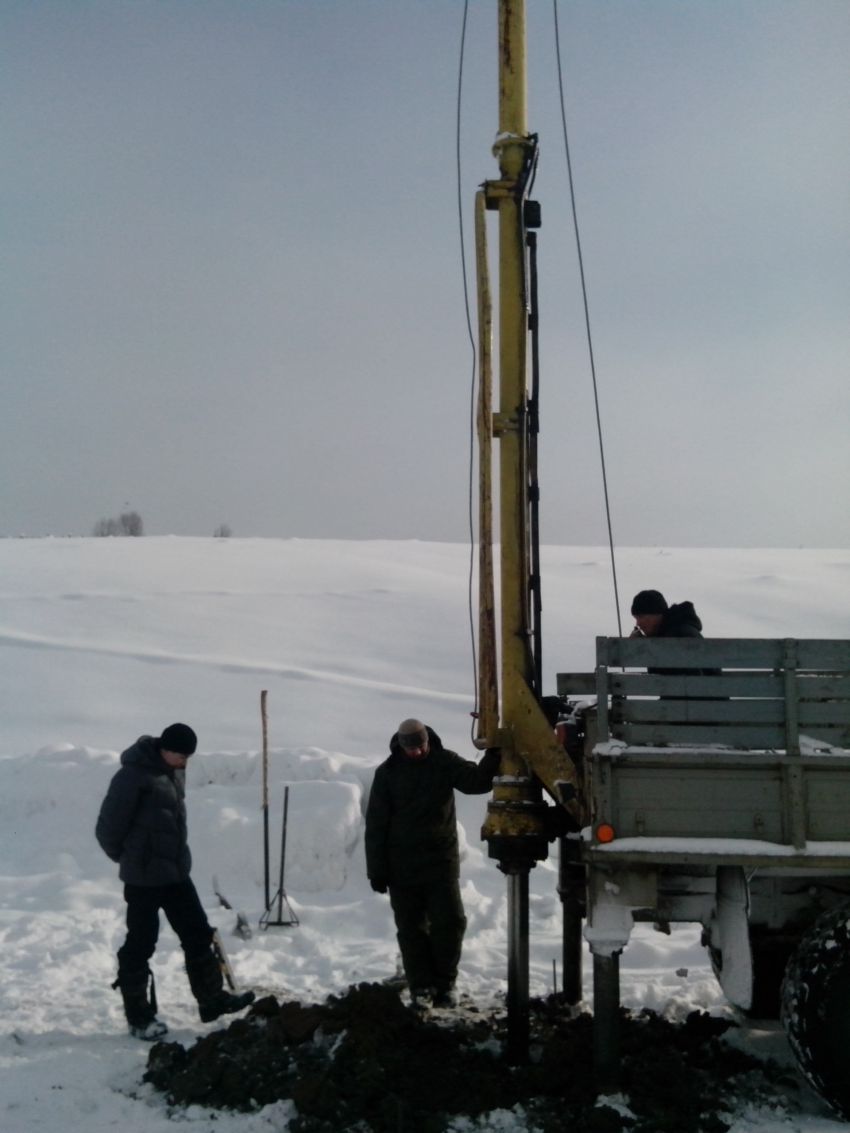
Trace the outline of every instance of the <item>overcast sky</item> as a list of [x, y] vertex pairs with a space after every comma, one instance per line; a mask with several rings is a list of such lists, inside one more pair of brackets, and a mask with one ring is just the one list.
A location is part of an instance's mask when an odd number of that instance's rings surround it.
[[[0, 534], [89, 534], [97, 519], [136, 509], [149, 533], [206, 534], [227, 523], [236, 535], [466, 539], [471, 355], [463, 302], [454, 153], [462, 0], [0, 0], [0, 254]], [[845, 546], [850, 542], [850, 349], [850, 4], [845, 0], [558, 0], [571, 148], [591, 312], [615, 539], [623, 544]], [[542, 140], [535, 196], [541, 201], [542, 537], [545, 542], [601, 543], [606, 537], [595, 420], [558, 103], [553, 8], [549, 0], [529, 0], [529, 126]], [[475, 187], [498, 172], [490, 147], [497, 131], [496, 0], [472, 0], [469, 16], [462, 107], [462, 192], [469, 243]]]

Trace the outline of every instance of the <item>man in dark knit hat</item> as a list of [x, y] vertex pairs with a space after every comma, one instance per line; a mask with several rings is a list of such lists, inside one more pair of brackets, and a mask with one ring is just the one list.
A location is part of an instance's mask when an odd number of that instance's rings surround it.
[[[686, 601], [668, 606], [664, 597], [658, 590], [643, 590], [634, 596], [631, 611], [636, 623], [630, 637], [702, 638], [702, 623], [691, 601]], [[719, 675], [722, 670], [714, 668], [691, 669], [650, 667], [647, 672], [665, 675], [695, 675], [712, 676]], [[724, 699], [721, 697], [704, 697], [692, 696], [692, 700], [705, 700]]]
[[438, 735], [418, 719], [405, 719], [390, 740], [390, 756], [376, 769], [366, 814], [365, 845], [368, 877], [375, 892], [389, 894], [397, 931], [397, 938], [414, 1007], [451, 1006], [455, 1001], [455, 985], [466, 922], [459, 886], [459, 852], [454, 793], [481, 794], [489, 791], [501, 757], [497, 749], [488, 750], [478, 764], [444, 748]]
[[701, 638], [702, 623], [691, 602], [687, 601], [669, 606], [661, 593], [656, 590], [644, 590], [636, 594], [632, 602], [631, 613], [635, 620], [636, 624], [631, 636]]
[[177, 723], [167, 726], [159, 738], [144, 735], [120, 755], [120, 767], [110, 783], [97, 820], [96, 839], [109, 858], [119, 864], [119, 877], [124, 883], [127, 935], [118, 953], [118, 975], [114, 986], [120, 989], [130, 1034], [150, 1042], [167, 1032], [167, 1026], [156, 1017], [157, 1008], [153, 977], [149, 965], [158, 940], [160, 908], [176, 933], [184, 952], [191, 989], [198, 1003], [202, 1022], [212, 1021], [223, 1014], [241, 1010], [255, 999], [252, 991], [234, 995], [224, 990], [221, 968], [212, 946], [213, 932], [190, 876], [191, 856], [188, 844], [185, 798], [185, 767], [198, 746], [196, 734], [187, 724]]

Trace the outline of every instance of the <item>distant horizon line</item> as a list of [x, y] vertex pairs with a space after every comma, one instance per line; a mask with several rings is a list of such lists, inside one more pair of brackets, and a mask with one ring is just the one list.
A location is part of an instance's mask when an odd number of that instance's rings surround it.
[[[180, 539], [221, 543], [248, 541], [378, 543], [411, 543], [436, 544], [469, 548], [469, 540], [407, 536], [356, 536], [248, 535], [180, 534], [172, 532], [140, 535], [46, 534], [0, 534], [0, 540], [82, 540], [103, 543], [112, 541]], [[792, 544], [778, 543], [735, 544], [727, 543], [632, 543], [623, 542], [615, 544], [615, 549], [644, 550], [769, 550], [814, 551], [849, 551], [850, 545]], [[540, 547], [604, 548], [607, 554], [610, 548], [607, 542], [560, 542], [542, 541]], [[501, 541], [494, 541], [493, 546], [498, 547]]]

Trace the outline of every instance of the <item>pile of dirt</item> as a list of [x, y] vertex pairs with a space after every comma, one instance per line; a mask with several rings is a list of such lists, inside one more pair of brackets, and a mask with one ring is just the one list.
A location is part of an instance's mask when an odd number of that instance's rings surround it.
[[531, 1002], [529, 1062], [511, 1067], [505, 1058], [506, 1018], [504, 1011], [479, 1012], [471, 1005], [422, 1017], [403, 1004], [397, 992], [383, 985], [362, 984], [318, 1006], [261, 998], [245, 1017], [201, 1038], [188, 1050], [177, 1043], [158, 1043], [152, 1048], [145, 1077], [175, 1105], [251, 1111], [281, 1099], [292, 1099], [299, 1113], [289, 1126], [293, 1133], [441, 1133], [452, 1116], [478, 1117], [494, 1110], [522, 1107], [528, 1127], [547, 1133], [569, 1128], [578, 1133], [723, 1133], [740, 1098], [774, 1099], [783, 1079], [780, 1071], [719, 1040], [732, 1023], [695, 1011], [683, 1024], [674, 1024], [647, 1010], [638, 1015], [622, 1012], [622, 1087], [631, 1115], [595, 1103], [592, 1066], [592, 1025], [590, 1015], [574, 1013], [555, 1000]]

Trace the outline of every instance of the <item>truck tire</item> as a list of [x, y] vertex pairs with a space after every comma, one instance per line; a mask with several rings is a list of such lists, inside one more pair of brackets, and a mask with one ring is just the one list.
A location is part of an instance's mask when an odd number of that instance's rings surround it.
[[850, 904], [844, 904], [822, 915], [802, 938], [788, 965], [782, 989], [781, 1017], [793, 1052], [804, 1075], [817, 1092], [844, 1118], [850, 1118]]

